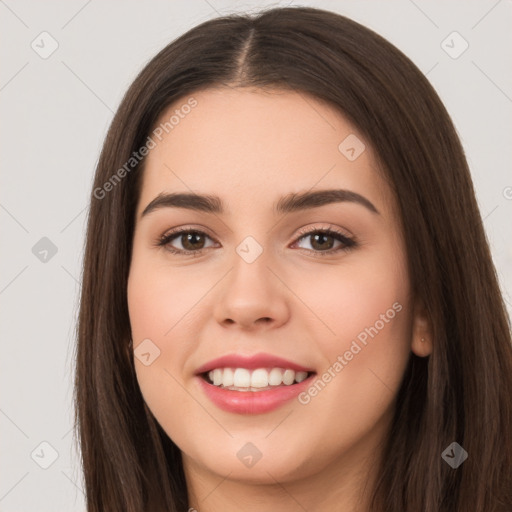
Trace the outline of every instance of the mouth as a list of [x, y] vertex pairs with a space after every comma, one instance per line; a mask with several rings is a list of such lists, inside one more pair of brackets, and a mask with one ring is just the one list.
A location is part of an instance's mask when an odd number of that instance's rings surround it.
[[231, 353], [205, 363], [196, 370], [195, 377], [199, 388], [214, 405], [227, 412], [239, 414], [259, 414], [271, 411], [280, 407], [295, 398], [311, 384], [316, 375], [316, 371], [311, 367], [307, 367], [272, 354], [261, 353], [250, 355]]
[[257, 368], [252, 370], [245, 368], [224, 367], [215, 369], [195, 375], [201, 390], [210, 401], [221, 410], [240, 415], [254, 415], [268, 413], [282, 407], [295, 399], [311, 385], [316, 376], [316, 372], [310, 371], [297, 371], [287, 368]]

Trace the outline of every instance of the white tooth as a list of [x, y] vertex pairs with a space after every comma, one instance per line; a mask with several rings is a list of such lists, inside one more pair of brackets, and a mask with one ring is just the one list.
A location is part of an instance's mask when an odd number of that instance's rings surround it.
[[269, 373], [266, 368], [260, 368], [252, 371], [244, 368], [217, 368], [208, 372], [208, 376], [214, 385], [229, 388], [235, 387], [240, 388], [246, 388], [239, 390], [247, 391], [252, 388], [261, 389], [266, 388], [269, 386], [291, 385], [295, 382], [301, 382], [307, 378], [307, 372], [300, 371], [296, 372], [290, 369], [272, 368]]
[[295, 377], [295, 371], [290, 369], [286, 369], [283, 375], [283, 383], [286, 385], [290, 385], [294, 383]]
[[307, 375], [307, 372], [302, 371], [298, 371], [297, 373], [296, 371], [295, 378], [296, 382], [300, 383], [301, 382], [306, 379]]
[[228, 387], [233, 385], [234, 381], [233, 376], [233, 370], [230, 368], [224, 368], [223, 378], [222, 383], [224, 387]]
[[217, 386], [218, 386], [222, 383], [223, 379], [223, 370], [221, 369], [214, 369], [213, 376], [213, 384]]
[[251, 386], [256, 388], [260, 388], [267, 387], [268, 385], [268, 373], [266, 369], [257, 369], [252, 372], [251, 379]]
[[233, 385], [237, 387], [249, 387], [251, 382], [251, 375], [248, 369], [242, 368], [235, 368], [233, 379], [234, 381]]
[[273, 368], [270, 372], [268, 377], [268, 381], [269, 385], [274, 386], [276, 386], [281, 385], [282, 381], [283, 373], [281, 369], [277, 368]]

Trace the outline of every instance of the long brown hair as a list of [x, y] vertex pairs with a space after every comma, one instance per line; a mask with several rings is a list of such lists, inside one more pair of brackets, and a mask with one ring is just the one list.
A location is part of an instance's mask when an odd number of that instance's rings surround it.
[[[159, 116], [168, 105], [208, 87], [275, 87], [307, 93], [330, 104], [350, 120], [376, 151], [381, 171], [395, 194], [402, 225], [412, 289], [426, 306], [432, 329], [433, 351], [426, 359], [412, 354], [398, 394], [394, 421], [373, 495], [371, 510], [381, 512], [494, 512], [512, 510], [512, 351], [510, 322], [505, 309], [463, 149], [447, 111], [426, 78], [406, 56], [379, 35], [342, 15], [314, 8], [273, 8], [254, 15], [230, 15], [204, 22], [166, 46], [142, 70], [125, 95], [109, 129], [96, 170], [90, 201], [78, 330], [75, 400], [77, 434], [82, 456], [88, 512], [187, 511], [187, 491], [180, 451], [164, 432], [145, 404], [135, 376], [126, 290], [137, 202], [144, 159], [129, 169], [125, 164], [145, 143]], [[440, 455], [454, 441], [467, 451], [468, 459], [455, 470]], [[112, 176], [125, 165], [125, 172]]]

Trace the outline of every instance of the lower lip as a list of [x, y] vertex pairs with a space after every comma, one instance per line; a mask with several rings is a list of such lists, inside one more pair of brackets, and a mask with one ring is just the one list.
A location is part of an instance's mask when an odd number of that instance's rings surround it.
[[310, 385], [316, 374], [312, 374], [302, 382], [291, 385], [283, 385], [271, 390], [252, 392], [254, 391], [238, 391], [221, 388], [209, 383], [200, 376], [197, 377], [204, 392], [213, 403], [225, 411], [240, 414], [260, 414], [274, 410], [296, 397]]

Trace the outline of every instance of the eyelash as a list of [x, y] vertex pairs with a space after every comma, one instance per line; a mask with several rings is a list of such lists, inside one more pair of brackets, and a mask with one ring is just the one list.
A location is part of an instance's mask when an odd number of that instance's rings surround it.
[[[305, 228], [299, 231], [299, 235], [295, 243], [302, 239], [315, 234], [321, 234], [331, 236], [342, 243], [344, 245], [336, 249], [332, 249], [325, 251], [317, 251], [309, 249], [301, 249], [308, 252], [312, 252], [317, 256], [323, 257], [343, 251], [347, 252], [359, 245], [353, 238], [348, 237], [342, 233], [329, 227], [325, 229], [309, 229]], [[193, 251], [177, 249], [170, 246], [170, 242], [184, 234], [195, 234], [204, 235], [210, 238], [205, 232], [196, 229], [188, 228], [179, 228], [162, 236], [155, 244], [159, 247], [164, 247], [173, 254], [196, 257], [201, 255], [206, 248]]]

